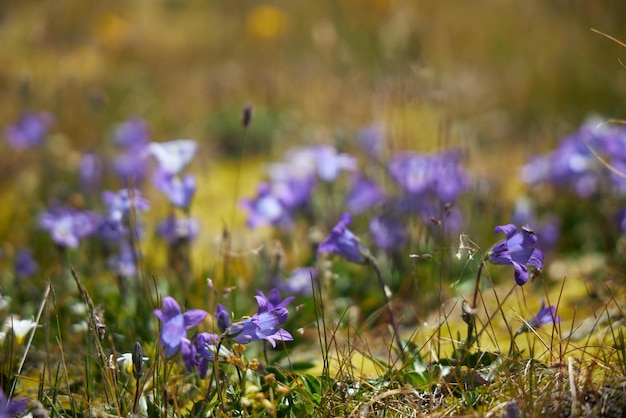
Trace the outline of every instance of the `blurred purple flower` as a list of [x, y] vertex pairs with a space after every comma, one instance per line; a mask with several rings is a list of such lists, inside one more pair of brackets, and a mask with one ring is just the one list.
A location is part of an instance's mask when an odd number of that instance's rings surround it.
[[26, 279], [34, 275], [38, 270], [38, 266], [32, 255], [31, 251], [27, 249], [22, 249], [17, 252], [14, 263], [14, 269], [16, 277], [22, 279]]
[[528, 273], [527, 264], [532, 266], [538, 270], [541, 270], [543, 266], [543, 254], [539, 249], [535, 248], [537, 238], [533, 231], [526, 226], [518, 232], [517, 227], [513, 224], [509, 224], [502, 226], [498, 226], [494, 229], [496, 233], [502, 232], [506, 235], [506, 239], [499, 242], [491, 248], [487, 255], [490, 262], [503, 265], [513, 265], [515, 270], [515, 280], [517, 284], [521, 286], [528, 281]]
[[105, 241], [112, 242], [118, 242], [127, 236], [128, 230], [123, 223], [121, 219], [111, 219], [107, 217], [103, 217], [100, 222], [98, 226], [97, 233], [100, 238]]
[[347, 227], [351, 222], [352, 218], [348, 212], [342, 214], [338, 223], [333, 228], [330, 233], [322, 243], [317, 247], [317, 254], [324, 252], [337, 254], [351, 262], [362, 264], [368, 262], [369, 252], [367, 249], [360, 241]]
[[408, 194], [418, 195], [430, 192], [437, 196], [443, 203], [450, 203], [455, 201], [459, 195], [469, 187], [470, 183], [469, 177], [460, 163], [461, 155], [458, 151], [447, 151], [439, 154], [421, 154], [413, 152], [400, 152], [394, 156], [388, 166], [389, 172], [394, 179], [403, 189]]
[[383, 250], [387, 250], [392, 251], [397, 249], [405, 244], [408, 238], [408, 234], [405, 226], [396, 220], [394, 217], [386, 215], [377, 215], [371, 219], [369, 227], [377, 247]]
[[303, 295], [311, 295], [312, 293], [313, 282], [316, 280], [318, 272], [314, 267], [298, 267], [291, 271], [288, 277], [278, 283], [278, 287], [282, 290], [290, 294]]
[[146, 122], [142, 119], [140, 117], [134, 116], [119, 124], [116, 128], [114, 134], [116, 144], [127, 150], [137, 150], [142, 148], [150, 142], [150, 135], [149, 128]]
[[193, 158], [195, 156], [198, 146], [196, 141], [191, 139], [180, 139], [161, 143], [153, 142], [149, 143], [149, 151], [156, 159], [160, 168], [173, 175], [178, 174], [186, 167]]
[[376, 161], [380, 160], [380, 157], [383, 151], [386, 131], [385, 125], [381, 123], [373, 123], [361, 130], [357, 136], [357, 144], [361, 150], [362, 150], [371, 158]]
[[257, 197], [253, 199], [243, 199], [239, 202], [241, 207], [248, 211], [247, 225], [251, 228], [255, 228], [266, 225], [272, 225], [284, 228], [289, 228], [292, 224], [292, 220], [289, 212], [287, 208], [280, 199], [273, 194], [269, 183], [260, 183], [257, 188]]
[[20, 151], [40, 145], [46, 137], [48, 130], [54, 125], [54, 118], [50, 113], [44, 112], [37, 113], [31, 112], [25, 112], [20, 117], [16, 124], [7, 126], [4, 131], [5, 136], [8, 143], [14, 150]]
[[157, 232], [170, 246], [182, 240], [193, 241], [198, 235], [200, 228], [199, 222], [196, 218], [190, 217], [178, 217], [171, 215], [157, 225]]
[[138, 185], [145, 179], [148, 168], [148, 163], [146, 151], [139, 150], [134, 152], [125, 152], [115, 157], [113, 161], [113, 170], [118, 176], [124, 185]]
[[248, 319], [235, 323], [230, 326], [225, 334], [226, 337], [243, 344], [262, 339], [266, 340], [274, 347], [276, 347], [276, 341], [290, 341], [294, 339], [288, 331], [277, 328], [288, 319], [288, 311], [286, 307], [295, 297], [289, 297], [281, 301], [279, 289], [272, 289], [267, 297], [259, 290], [256, 297], [258, 308], [258, 312]]
[[[614, 172], [626, 169], [626, 126], [615, 127], [598, 120], [590, 120], [585, 123], [575, 132], [563, 138], [556, 149], [546, 155], [533, 157], [521, 170], [522, 180], [528, 184], [533, 185], [544, 183], [550, 183], [554, 186], [571, 188], [580, 198], [588, 198], [597, 193], [600, 186], [607, 184], [613, 188], [613, 192], [626, 194], [626, 179]], [[595, 154], [599, 155], [614, 170], [608, 170]]]
[[358, 214], [363, 212], [378, 204], [384, 202], [386, 198], [384, 193], [380, 187], [374, 181], [363, 176], [356, 177], [348, 194], [346, 204], [348, 209], [351, 213]]
[[356, 158], [344, 153], [338, 153], [335, 147], [328, 145], [320, 145], [314, 148], [318, 175], [321, 180], [327, 182], [335, 181], [341, 171], [355, 171], [357, 168], [357, 162]]
[[156, 309], [152, 312], [162, 322], [162, 327], [160, 336], [160, 340], [165, 355], [168, 359], [177, 353], [183, 343], [186, 345], [185, 350], [191, 344], [187, 338], [187, 330], [199, 324], [206, 317], [207, 312], [197, 309], [188, 311], [183, 314], [178, 303], [172, 298], [167, 296], [162, 299], [163, 309]]
[[531, 328], [536, 329], [546, 325], [561, 323], [562, 319], [560, 316], [556, 315], [556, 307], [551, 305], [552, 306], [545, 306], [545, 301], [542, 299], [541, 307], [538, 313], [529, 320], [527, 324], [526, 323], [521, 327], [517, 330], [516, 335], [520, 334], [524, 332], [529, 332]]
[[112, 270], [116, 275], [123, 277], [132, 277], [137, 274], [136, 255], [131, 245], [127, 241], [123, 241], [120, 245], [119, 251], [117, 254], [113, 255], [107, 260], [108, 268]]
[[24, 398], [12, 399], [8, 399], [1, 387], [0, 390], [0, 418], [12, 418], [17, 416], [21, 416], [26, 410], [28, 405], [28, 399]]
[[175, 175], [159, 167], [155, 172], [153, 176], [153, 183], [169, 200], [174, 206], [184, 209], [188, 208], [195, 193], [196, 187], [195, 177], [191, 174], [185, 175], [182, 179]]
[[141, 196], [141, 192], [137, 189], [122, 189], [117, 192], [105, 191], [102, 194], [102, 199], [107, 207], [107, 218], [113, 220], [121, 220], [126, 218], [130, 214], [131, 210], [140, 211], [144, 211], [148, 210], [150, 206], [148, 201]]
[[94, 191], [100, 188], [102, 180], [102, 173], [103, 169], [102, 165], [102, 161], [98, 155], [94, 153], [85, 153], [81, 158], [78, 171], [79, 173], [79, 185], [82, 191]]
[[61, 247], [77, 248], [79, 244], [80, 240], [93, 234], [96, 230], [99, 223], [99, 219], [98, 215], [92, 212], [85, 212], [60, 207], [50, 209], [41, 215], [39, 219], [39, 226], [49, 232], [54, 242]]

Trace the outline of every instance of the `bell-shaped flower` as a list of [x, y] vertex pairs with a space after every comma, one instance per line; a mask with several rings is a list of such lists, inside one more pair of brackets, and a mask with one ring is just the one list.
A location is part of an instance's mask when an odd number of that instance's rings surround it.
[[244, 344], [262, 339], [267, 340], [274, 348], [276, 345], [276, 341], [290, 341], [294, 339], [288, 331], [278, 328], [288, 319], [288, 311], [286, 307], [295, 297], [289, 297], [281, 301], [280, 298], [280, 293], [277, 289], [273, 289], [267, 297], [259, 290], [256, 297], [258, 308], [258, 312], [250, 318], [232, 324], [225, 333], [226, 336], [234, 341]]
[[160, 337], [160, 341], [166, 357], [171, 357], [177, 353], [184, 342], [187, 347], [189, 341], [187, 338], [187, 330], [199, 324], [206, 316], [207, 312], [198, 309], [188, 311], [183, 314], [177, 301], [169, 296], [163, 298], [163, 309], [156, 309], [152, 312], [162, 322], [162, 327]]
[[510, 265], [514, 266], [516, 283], [521, 286], [528, 281], [529, 276], [527, 264], [539, 270], [543, 268], [543, 254], [539, 249], [535, 248], [537, 240], [535, 233], [528, 226], [522, 227], [519, 232], [514, 224], [509, 224], [502, 226], [498, 226], [494, 229], [496, 233], [502, 232], [506, 235], [506, 239], [499, 242], [490, 249], [487, 256], [489, 261], [495, 264]]
[[322, 243], [318, 246], [317, 253], [333, 253], [339, 255], [351, 262], [362, 264], [368, 262], [369, 252], [367, 249], [354, 234], [347, 227], [351, 222], [352, 218], [348, 212], [342, 214], [338, 223], [333, 228], [330, 233]]
[[0, 418], [12, 418], [17, 416], [21, 416], [26, 410], [28, 406], [28, 399], [24, 398], [12, 399], [8, 399], [1, 387], [0, 390]]
[[530, 320], [517, 330], [516, 335], [526, 332], [528, 332], [532, 329], [537, 329], [543, 326], [547, 325], [560, 323], [562, 320], [561, 316], [556, 315], [556, 307], [551, 305], [552, 306], [546, 306], [544, 300], [542, 300], [541, 307], [538, 313], [531, 318]]

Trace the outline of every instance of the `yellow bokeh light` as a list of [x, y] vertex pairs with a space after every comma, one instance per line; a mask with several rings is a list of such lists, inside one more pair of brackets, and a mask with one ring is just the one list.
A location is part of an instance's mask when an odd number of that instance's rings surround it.
[[281, 9], [268, 5], [263, 5], [252, 9], [247, 18], [246, 25], [248, 31], [252, 36], [263, 39], [270, 40], [275, 39], [285, 33], [288, 27], [289, 20], [287, 15]]

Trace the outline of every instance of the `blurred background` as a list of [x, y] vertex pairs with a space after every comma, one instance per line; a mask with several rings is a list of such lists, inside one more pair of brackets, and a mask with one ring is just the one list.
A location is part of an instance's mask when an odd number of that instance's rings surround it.
[[[0, 214], [16, 223], [28, 215], [30, 222], [59, 193], [62, 186], [40, 188], [42, 178], [65, 182], [68, 190], [73, 188], [81, 154], [93, 150], [108, 156], [114, 153], [112, 135], [116, 125], [134, 115], [143, 118], [150, 127], [152, 141], [197, 138], [202, 151], [193, 171], [207, 176], [200, 183], [197, 208], [210, 203], [214, 229], [221, 229], [237, 198], [254, 193], [255, 184], [264, 174], [260, 161], [277, 160], [289, 146], [329, 141], [347, 149], [357, 130], [374, 121], [386, 123], [390, 148], [429, 151], [457, 144], [469, 151], [469, 165], [477, 178], [517, 179], [515, 168], [531, 155], [553, 149], [560, 138], [574, 130], [590, 115], [623, 119], [626, 84], [626, 48], [592, 31], [592, 28], [626, 42], [626, 4], [622, 1], [527, 1], [485, 0], [477, 1], [355, 0], [314, 2], [169, 0], [92, 2], [59, 0], [0, 3], [0, 122], [5, 126], [15, 121], [26, 110], [51, 112], [56, 121], [46, 147], [53, 160], [44, 164], [33, 155], [16, 153], [1, 143], [1, 191], [5, 204]], [[15, 208], [33, 193], [38, 195], [40, 206], [25, 215], [15, 215]], [[241, 111], [248, 102], [254, 105], [254, 120], [245, 134], [241, 124]], [[241, 189], [233, 196], [232, 172], [239, 171], [239, 153], [244, 152]], [[33, 175], [32, 164], [45, 171], [45, 176]], [[120, 188], [109, 179], [108, 188]]]

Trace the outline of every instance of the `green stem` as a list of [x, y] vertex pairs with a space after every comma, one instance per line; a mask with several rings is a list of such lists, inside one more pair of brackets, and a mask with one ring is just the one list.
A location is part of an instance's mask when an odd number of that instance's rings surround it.
[[482, 259], [477, 272], [472, 302], [470, 306], [468, 311], [463, 310], [462, 315], [468, 315], [463, 319], [468, 323], [467, 338], [465, 344], [465, 349], [468, 350], [472, 342], [472, 339], [475, 326], [475, 317], [473, 311], [476, 309], [478, 296], [480, 287], [480, 283], [482, 271], [484, 264], [484, 260]]
[[393, 337], [397, 345], [399, 353], [404, 361], [405, 355], [402, 343], [400, 337], [399, 333], [399, 329], [396, 323], [395, 318], [393, 311], [391, 307], [391, 303], [383, 277], [379, 267], [374, 257], [370, 255], [367, 258], [368, 263], [373, 267], [375, 271], [382, 291], [385, 299], [385, 304], [391, 325], [393, 329]]

